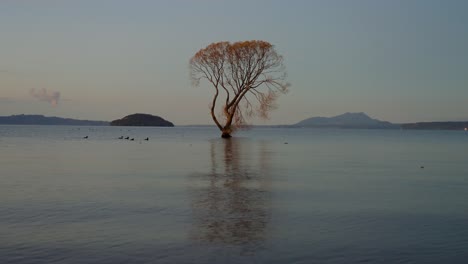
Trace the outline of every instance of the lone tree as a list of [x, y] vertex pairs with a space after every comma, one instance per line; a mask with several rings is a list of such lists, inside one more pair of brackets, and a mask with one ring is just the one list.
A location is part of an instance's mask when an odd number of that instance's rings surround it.
[[213, 120], [222, 133], [222, 138], [230, 138], [233, 131], [238, 128], [246, 126], [246, 118], [257, 115], [262, 118], [267, 119], [270, 110], [276, 107], [274, 103], [279, 94], [285, 94], [288, 90], [289, 84], [285, 82], [286, 76], [285, 67], [283, 63], [283, 57], [276, 53], [273, 45], [264, 41], [253, 40], [233, 43], [227, 42], [221, 42], [213, 43], [198, 51], [190, 60], [191, 80], [196, 87], [202, 79], [206, 79], [215, 89], [210, 109]]

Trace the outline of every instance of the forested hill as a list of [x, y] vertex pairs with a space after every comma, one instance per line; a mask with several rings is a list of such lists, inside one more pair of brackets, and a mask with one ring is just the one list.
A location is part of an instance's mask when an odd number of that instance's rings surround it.
[[174, 124], [158, 116], [153, 116], [155, 115], [136, 113], [138, 114], [134, 114], [126, 116], [121, 119], [119, 119], [115, 120], [110, 123], [111, 126], [153, 126], [172, 127], [175, 125]]

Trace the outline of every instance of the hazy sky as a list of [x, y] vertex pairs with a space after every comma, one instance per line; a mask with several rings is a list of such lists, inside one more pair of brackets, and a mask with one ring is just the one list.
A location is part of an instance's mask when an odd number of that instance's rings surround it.
[[269, 121], [256, 124], [290, 124], [312, 116], [330, 116], [348, 112], [365, 112], [375, 118], [395, 122], [468, 119], [468, 0], [373, 0], [273, 1], [169, 0], [165, 1], [113, 0], [50, 0], [1, 0], [0, 8], [0, 115], [31, 113], [84, 119], [113, 120], [129, 114], [143, 112], [162, 116], [178, 125], [189, 124], [212, 124], [208, 108], [213, 89], [207, 85], [192, 87], [189, 78], [188, 60], [196, 51], [213, 42], [259, 39], [271, 42], [284, 57], [291, 87], [290, 92], [279, 99], [279, 108], [273, 112]]

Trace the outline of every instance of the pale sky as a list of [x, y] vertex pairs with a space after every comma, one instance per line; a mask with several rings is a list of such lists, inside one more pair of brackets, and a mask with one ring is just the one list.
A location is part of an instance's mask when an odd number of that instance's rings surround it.
[[275, 45], [277, 52], [284, 56], [289, 81], [292, 85], [289, 93], [280, 97], [277, 108], [268, 121], [252, 120], [256, 124], [291, 124], [312, 116], [332, 116], [347, 112], [365, 112], [372, 117], [392, 122], [403, 122], [468, 119], [468, 0], [324, 0], [320, 1], [194, 0], [141, 1], [137, 0], [30, 0], [1, 0], [0, 8], [0, 115], [23, 114], [34, 114], [96, 120], [111, 120], [135, 113], [146, 113], [158, 115], [179, 125], [212, 123], [208, 109], [213, 89], [207, 84], [195, 88], [190, 84], [188, 62], [195, 52], [211, 43], [220, 41], [265, 40]]

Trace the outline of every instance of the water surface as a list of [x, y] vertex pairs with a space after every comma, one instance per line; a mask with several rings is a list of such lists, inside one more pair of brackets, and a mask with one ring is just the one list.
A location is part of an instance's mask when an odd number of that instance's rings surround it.
[[[0, 126], [0, 263], [465, 263], [468, 258], [468, 151], [468, 133], [460, 131], [340, 130], [261, 128], [240, 132], [231, 140], [220, 140], [218, 131], [209, 127], [142, 128], [43, 126]], [[119, 140], [118, 136], [131, 136], [135, 141]]]

